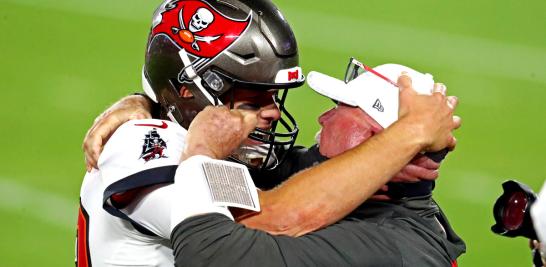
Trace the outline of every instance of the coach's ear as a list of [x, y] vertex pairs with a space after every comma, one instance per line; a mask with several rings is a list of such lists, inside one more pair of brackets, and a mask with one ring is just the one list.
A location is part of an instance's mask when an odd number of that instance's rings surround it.
[[179, 91], [179, 96], [182, 98], [193, 98], [193, 94], [192, 93], [186, 86], [182, 86]]

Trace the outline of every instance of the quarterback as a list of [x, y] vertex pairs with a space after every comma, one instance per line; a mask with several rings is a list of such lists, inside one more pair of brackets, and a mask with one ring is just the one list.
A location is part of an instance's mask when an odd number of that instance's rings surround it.
[[[436, 151], [455, 144], [451, 132], [460, 123], [451, 116], [457, 102], [438, 93], [433, 96], [420, 96], [411, 93], [411, 83], [403, 76], [399, 121], [367, 141], [319, 165], [297, 173], [279, 187], [259, 193], [260, 213], [239, 212], [214, 203], [202, 172], [203, 164], [213, 159], [229, 159], [265, 173], [283, 166], [283, 158], [293, 155], [292, 147], [298, 130], [295, 121], [283, 108], [287, 90], [301, 85], [304, 79], [298, 60], [297, 46], [292, 31], [278, 10], [268, 1], [237, 1], [209, 2], [193, 0], [189, 1], [165, 1], [156, 12], [147, 48], [143, 77], [145, 92], [160, 104], [159, 117], [167, 120], [149, 120], [129, 121], [114, 133], [102, 152], [97, 165], [100, 169], [88, 172], [82, 186], [80, 215], [78, 226], [78, 264], [170, 266], [176, 260], [178, 265], [258, 264], [260, 254], [271, 264], [299, 265], [308, 262], [331, 264], [382, 264], [369, 257], [377, 252], [395, 253], [395, 257], [385, 254], [385, 258], [401, 259], [397, 247], [390, 247], [386, 240], [401, 233], [368, 230], [364, 221], [355, 218], [372, 218], [375, 224], [385, 217], [359, 213], [321, 231], [334, 230], [325, 234], [357, 231], [370, 238], [370, 244], [359, 238], [339, 243], [328, 234], [305, 240], [306, 236], [297, 239], [271, 236], [263, 232], [245, 229], [241, 225], [233, 223], [234, 218], [250, 227], [276, 234], [302, 235], [334, 223], [353, 211], [387, 182], [421, 151]], [[458, 253], [446, 250], [445, 244], [453, 241], [436, 229], [422, 236], [410, 230], [410, 236], [427, 244], [435, 243], [422, 251], [422, 260], [430, 259], [429, 251], [434, 251], [441, 262], [450, 263]], [[412, 221], [404, 229], [412, 228], [415, 219], [420, 229], [426, 229], [431, 223], [420, 221], [420, 216], [398, 211], [395, 205], [387, 205], [389, 213], [395, 212], [397, 221]], [[369, 248], [369, 253], [353, 253], [355, 261], [339, 262], [345, 255], [336, 252], [359, 242], [361, 248]], [[244, 246], [252, 246], [252, 257], [242, 259], [237, 253], [247, 252], [232, 244], [239, 236]], [[312, 251], [314, 246], [324, 253], [325, 259], [307, 253], [302, 247]], [[219, 108], [203, 110], [206, 106], [224, 103], [234, 109]], [[207, 242], [224, 239], [228, 241], [211, 244], [211, 250], [201, 249]], [[206, 261], [210, 255], [227, 255], [226, 259], [219, 257]], [[277, 132], [278, 125], [286, 128], [284, 133]]]

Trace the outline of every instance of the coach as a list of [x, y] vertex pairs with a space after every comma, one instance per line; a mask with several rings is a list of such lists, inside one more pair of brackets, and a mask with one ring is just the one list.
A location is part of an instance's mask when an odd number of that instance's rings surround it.
[[[222, 215], [214, 213], [193, 217], [176, 222], [176, 218], [171, 218], [173, 230], [171, 240], [178, 265], [202, 265], [223, 266], [230, 265], [291, 266], [314, 265], [330, 266], [335, 265], [377, 266], [449, 266], [465, 249], [464, 244], [452, 230], [446, 218], [431, 198], [430, 194], [406, 197], [388, 202], [368, 201], [342, 220], [324, 229], [295, 238], [271, 235], [261, 231], [250, 230]], [[328, 136], [334, 133], [338, 135], [334, 144], [333, 138], [321, 138], [319, 145], [306, 150], [296, 150], [289, 161], [294, 165], [292, 169], [301, 169], [325, 160], [324, 155], [338, 155], [333, 149], [342, 148], [346, 150], [354, 146], [355, 137], [360, 144], [365, 141], [375, 127], [373, 122], [366, 113], [356, 107], [351, 107], [340, 103], [336, 108], [322, 115], [319, 120], [322, 126], [322, 135]], [[251, 216], [241, 220], [244, 224], [271, 232], [279, 232], [279, 225], [264, 225], [265, 219]], [[293, 228], [288, 234], [299, 235], [331, 223], [318, 222], [308, 217], [305, 224], [295, 224], [300, 227], [296, 232]], [[403, 89], [401, 98], [413, 97], [411, 92], [409, 79], [403, 76], [400, 81]], [[317, 199], [308, 200], [308, 202], [318, 201], [321, 197], [328, 196], [325, 192], [317, 192]], [[186, 188], [180, 185], [176, 188], [183, 191], [173, 195], [184, 197]], [[207, 122], [194, 121], [207, 125], [209, 130], [214, 131], [214, 125]], [[173, 203], [187, 202], [192, 200], [174, 199]], [[358, 126], [351, 129], [340, 127], [349, 124]], [[207, 135], [203, 135], [201, 144], [207, 144]], [[191, 161], [187, 162], [182, 168], [192, 168]], [[298, 194], [298, 192], [290, 191], [284, 194]], [[350, 152], [345, 157], [356, 156]], [[280, 218], [270, 218], [274, 221], [278, 222]], [[336, 182], [334, 175], [330, 182]], [[281, 202], [282, 205], [295, 205]], [[278, 191], [288, 187], [281, 186]], [[402, 115], [406, 107], [402, 106]]]

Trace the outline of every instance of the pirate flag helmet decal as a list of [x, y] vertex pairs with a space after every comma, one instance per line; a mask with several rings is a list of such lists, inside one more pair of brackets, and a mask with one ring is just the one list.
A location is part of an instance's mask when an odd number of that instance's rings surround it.
[[[243, 149], [247, 151], [262, 151], [266, 151], [267, 157], [263, 160], [269, 169], [280, 162], [278, 150], [282, 147], [292, 147], [298, 132], [297, 123], [284, 107], [287, 89], [299, 87], [304, 83], [305, 78], [300, 67], [296, 39], [288, 23], [275, 5], [269, 0], [167, 0], [161, 4], [154, 14], [152, 27], [148, 40], [144, 67], [142, 74], [144, 90], [153, 100], [160, 103], [162, 108], [161, 116], [165, 119], [169, 119], [187, 128], [193, 119], [205, 106], [222, 104], [222, 99], [228, 99], [228, 92], [232, 97], [235, 90], [242, 89], [276, 92], [276, 102], [282, 115], [280, 120], [274, 123], [271, 129], [256, 129], [249, 137], [268, 146], [257, 149]], [[190, 98], [181, 93], [186, 90], [192, 94]], [[246, 157], [234, 157], [240, 159]]]

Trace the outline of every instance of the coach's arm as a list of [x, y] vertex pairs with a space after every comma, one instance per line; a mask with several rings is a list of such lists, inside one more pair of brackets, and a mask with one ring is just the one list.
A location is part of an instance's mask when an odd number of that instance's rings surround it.
[[[455, 145], [455, 140], [450, 133], [461, 124], [458, 117], [453, 118], [453, 109], [457, 104], [455, 98], [447, 98], [439, 93], [429, 96], [418, 96], [411, 88], [411, 82], [407, 76], [400, 78], [401, 95], [400, 120], [384, 131], [358, 146], [317, 166], [298, 173], [273, 190], [262, 192], [260, 198], [262, 210], [260, 214], [246, 218], [242, 218], [240, 222], [252, 228], [264, 230], [270, 233], [298, 236], [334, 223], [352, 211], [370, 197], [413, 158], [420, 151], [434, 151]], [[452, 101], [451, 106], [446, 105], [446, 101]]]
[[[453, 108], [457, 105], [455, 100], [449, 108], [446, 97], [438, 93], [431, 96], [418, 96], [412, 91], [410, 78], [403, 75], [399, 82], [402, 88], [401, 95], [400, 120], [384, 131], [364, 143], [337, 157], [317, 166], [298, 173], [278, 188], [260, 194], [262, 209], [261, 213], [239, 218], [242, 223], [252, 228], [263, 230], [273, 234], [281, 234], [298, 236], [323, 227], [337, 221], [349, 213], [371, 196], [418, 153], [425, 150], [430, 151], [440, 150], [447, 146], [454, 146], [455, 140], [450, 132], [461, 124], [453, 115]], [[110, 130], [115, 129], [121, 121], [126, 121], [129, 113], [134, 117], [136, 112], [117, 113], [110, 111], [110, 115], [103, 115], [89, 132], [84, 141], [86, 156], [98, 155], [97, 151], [88, 152], [88, 149], [96, 149], [106, 142]], [[148, 102], [142, 96], [137, 103], [133, 103], [141, 117], [150, 116]], [[97, 162], [88, 159], [88, 163]]]

